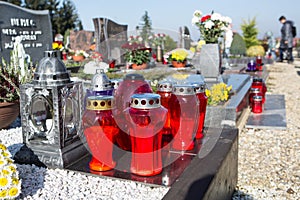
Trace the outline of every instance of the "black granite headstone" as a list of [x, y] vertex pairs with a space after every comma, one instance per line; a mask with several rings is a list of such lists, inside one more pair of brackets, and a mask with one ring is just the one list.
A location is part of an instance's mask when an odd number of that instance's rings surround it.
[[34, 64], [44, 57], [44, 51], [52, 49], [52, 28], [49, 14], [48, 10], [37, 11], [23, 8], [12, 4], [0, 1], [0, 58], [4, 57], [3, 58], [8, 61], [10, 58], [10, 51], [12, 51], [15, 38], [19, 35], [22, 39], [22, 43], [26, 53], [30, 56], [33, 63]]
[[[106, 18], [94, 18], [93, 20], [95, 28], [96, 48], [97, 51], [101, 53], [104, 57], [104, 59], [113, 59], [117, 60], [119, 58], [113, 58], [112, 53], [113, 49], [115, 52], [116, 48], [121, 48], [122, 45], [127, 42], [127, 25], [122, 25], [118, 24], [111, 20]], [[123, 54], [122, 52], [121, 55]]]

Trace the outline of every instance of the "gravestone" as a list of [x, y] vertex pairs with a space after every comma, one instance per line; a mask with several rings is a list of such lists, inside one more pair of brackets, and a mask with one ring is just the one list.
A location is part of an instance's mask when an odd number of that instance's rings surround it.
[[[120, 61], [120, 59], [112, 56], [117, 54], [114, 53], [118, 47], [119, 48], [122, 56], [125, 53], [120, 48], [123, 44], [127, 42], [127, 25], [122, 25], [115, 22], [109, 19], [105, 18], [94, 18], [93, 20], [95, 28], [96, 48], [96, 50], [102, 54], [104, 58], [105, 61], [114, 59], [115, 60]], [[123, 58], [121, 56], [121, 62], [123, 62]]]
[[74, 50], [82, 50], [86, 51], [90, 50], [90, 48], [94, 41], [94, 32], [92, 31], [84, 31], [86, 30], [75, 31], [71, 30], [73, 31], [70, 31], [70, 48]]
[[179, 47], [182, 48], [186, 49], [190, 49], [191, 45], [191, 41], [189, 29], [185, 26], [184, 27], [180, 27], [179, 30]]
[[31, 57], [31, 61], [35, 64], [44, 57], [44, 51], [52, 49], [52, 28], [50, 20], [49, 11], [47, 10], [38, 11], [27, 9], [8, 3], [0, 1], [0, 58], [4, 57], [3, 58], [8, 61], [10, 58], [10, 51], [12, 51], [14, 42], [16, 37], [20, 36], [26, 53]]

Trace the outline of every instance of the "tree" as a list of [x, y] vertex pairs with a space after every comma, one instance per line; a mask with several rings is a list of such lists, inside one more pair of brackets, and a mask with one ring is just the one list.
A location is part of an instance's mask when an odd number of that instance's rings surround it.
[[74, 3], [70, 0], [63, 0], [61, 5], [59, 0], [25, 0], [24, 3], [24, 7], [35, 10], [49, 10], [49, 13], [51, 21], [53, 32], [53, 37], [54, 35], [59, 33], [63, 35], [64, 35], [67, 30], [70, 29], [74, 29], [81, 30], [83, 29], [82, 24], [77, 13], [76, 7], [75, 7]]
[[0, 0], [2, 1], [14, 4], [14, 5], [21, 6], [22, 2], [22, 0]]
[[247, 49], [248, 48], [252, 46], [259, 45], [260, 45], [260, 41], [257, 38], [258, 33], [258, 29], [256, 27], [256, 18], [254, 18], [251, 20], [249, 19], [247, 23], [244, 19], [243, 22], [242, 26], [241, 24], [241, 29], [243, 33], [243, 38], [246, 44]]
[[54, 23], [56, 26], [56, 33], [61, 33], [63, 36], [68, 29], [82, 30], [82, 25], [80, 20], [79, 19], [75, 6], [71, 0], [64, 0], [62, 5], [59, 9], [59, 10], [57, 14], [57, 18], [55, 18]]
[[140, 24], [142, 28], [140, 35], [143, 39], [143, 41], [148, 42], [148, 39], [151, 34], [152, 36], [152, 23], [147, 11], [145, 11], [145, 13], [142, 17], [142, 22]]
[[164, 44], [164, 51], [167, 52], [172, 50], [176, 48], [177, 47], [177, 43], [168, 35], [166, 35], [166, 38]]
[[24, 3], [24, 7], [29, 9], [36, 10], [45, 10], [47, 3], [47, 1], [45, 0], [25, 0]]
[[246, 53], [246, 44], [244, 40], [238, 33], [234, 33], [233, 40], [230, 48], [230, 52], [232, 55], [239, 56], [244, 56]]

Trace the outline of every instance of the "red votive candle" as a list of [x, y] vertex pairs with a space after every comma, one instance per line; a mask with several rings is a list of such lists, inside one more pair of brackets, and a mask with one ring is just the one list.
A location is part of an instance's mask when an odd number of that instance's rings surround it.
[[164, 146], [170, 143], [171, 139], [172, 139], [171, 122], [170, 103], [172, 92], [172, 82], [168, 81], [161, 81], [163, 82], [159, 82], [157, 88], [157, 95], [158, 93], [161, 97], [161, 105], [167, 109], [168, 111], [165, 124], [164, 125], [162, 132], [163, 136], [163, 143], [162, 145]]
[[252, 107], [253, 101], [253, 97], [256, 96], [263, 96], [263, 94], [260, 90], [259, 88], [250, 88], [249, 100], [249, 104], [251, 108]]
[[120, 131], [116, 139], [116, 141], [119, 147], [124, 150], [129, 151], [131, 150], [131, 143], [130, 145], [131, 140], [129, 134], [129, 132], [123, 111], [130, 106], [131, 97], [133, 94], [144, 93], [152, 93], [152, 90], [148, 82], [144, 79], [143, 75], [137, 74], [127, 74], [124, 78], [119, 84], [119, 87], [114, 91], [115, 103], [116, 105], [114, 110], [113, 111], [114, 116], [118, 126], [119, 126], [120, 130]]
[[161, 106], [160, 95], [151, 93], [145, 93], [143, 94], [136, 94], [132, 95], [132, 99], [130, 107], [125, 110], [126, 119], [129, 127], [132, 147], [131, 146], [132, 152], [131, 167], [130, 169], [133, 174], [144, 176], [152, 176], [161, 173], [162, 169], [162, 157], [161, 153], [162, 131], [165, 121], [168, 110]]
[[260, 55], [256, 57], [256, 66], [258, 71], [262, 71], [263, 69], [262, 56], [261, 57]]
[[182, 150], [180, 151], [191, 150], [194, 148], [194, 140], [198, 126], [198, 122], [199, 104], [198, 99], [195, 93], [194, 87], [191, 85], [173, 85], [170, 108], [171, 112], [171, 123], [173, 139], [172, 142], [172, 148], [176, 150]]
[[205, 94], [205, 84], [203, 83], [198, 83], [200, 84], [194, 83], [193, 85], [195, 88], [196, 95], [198, 99], [199, 103], [199, 111], [198, 126], [196, 134], [196, 139], [200, 139], [203, 138], [203, 131], [205, 119], [207, 103], [208, 99], [206, 95]]
[[96, 171], [105, 171], [113, 169], [117, 163], [113, 159], [113, 154], [114, 138], [119, 133], [119, 129], [113, 117], [112, 112], [112, 96], [91, 96], [87, 98], [87, 103], [86, 110], [83, 116], [83, 125], [84, 133], [88, 145], [92, 155], [92, 158], [89, 164], [90, 169]]
[[253, 96], [252, 111], [254, 113], [262, 113], [263, 109], [262, 96]]
[[255, 88], [259, 88], [262, 94], [263, 99], [263, 103], [265, 103], [265, 95], [267, 91], [267, 88], [265, 83], [262, 78], [256, 77], [254, 77], [253, 79], [252, 86], [250, 87]]

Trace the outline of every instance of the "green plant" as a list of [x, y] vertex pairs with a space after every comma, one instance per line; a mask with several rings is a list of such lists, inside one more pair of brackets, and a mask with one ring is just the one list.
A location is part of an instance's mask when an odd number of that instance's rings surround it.
[[198, 27], [201, 35], [201, 39], [205, 40], [207, 44], [208, 43], [218, 43], [218, 39], [223, 36], [223, 33], [226, 27], [232, 22], [231, 18], [222, 16], [218, 13], [211, 12], [211, 14], [204, 15], [203, 16], [201, 11], [197, 10], [196, 10], [193, 15], [192, 22], [194, 24]]
[[232, 86], [228, 86], [224, 83], [220, 83], [218, 84], [214, 84], [211, 88], [210, 90], [206, 89], [205, 92], [208, 99], [208, 105], [217, 105], [222, 102], [226, 102], [229, 98], [230, 91], [232, 90]]
[[247, 23], [244, 19], [243, 21], [243, 24], [241, 25], [241, 29], [243, 33], [243, 38], [246, 44], [246, 48], [248, 48], [252, 46], [259, 45], [260, 45], [260, 41], [257, 38], [258, 33], [258, 29], [256, 27], [256, 18], [254, 18], [250, 20], [250, 18]]
[[230, 49], [230, 53], [235, 56], [241, 56], [246, 55], [246, 46], [245, 42], [241, 36], [237, 33], [235, 33], [233, 37], [233, 39]]
[[122, 48], [126, 50], [125, 51], [124, 57], [127, 62], [134, 63], [138, 65], [149, 62], [150, 60], [150, 58], [151, 48], [146, 48], [145, 45], [137, 43], [138, 42], [135, 42], [131, 43], [126, 43], [122, 45]]
[[7, 150], [6, 146], [0, 143], [0, 199], [14, 199], [18, 197], [21, 191], [21, 182], [19, 178], [16, 165], [14, 164], [12, 158], [11, 160], [11, 155], [9, 151]]
[[263, 46], [261, 45], [254, 45], [256, 46], [252, 46], [247, 49], [247, 56], [251, 57], [255, 57], [259, 55], [262, 56], [266, 55], [265, 54], [265, 50]]

